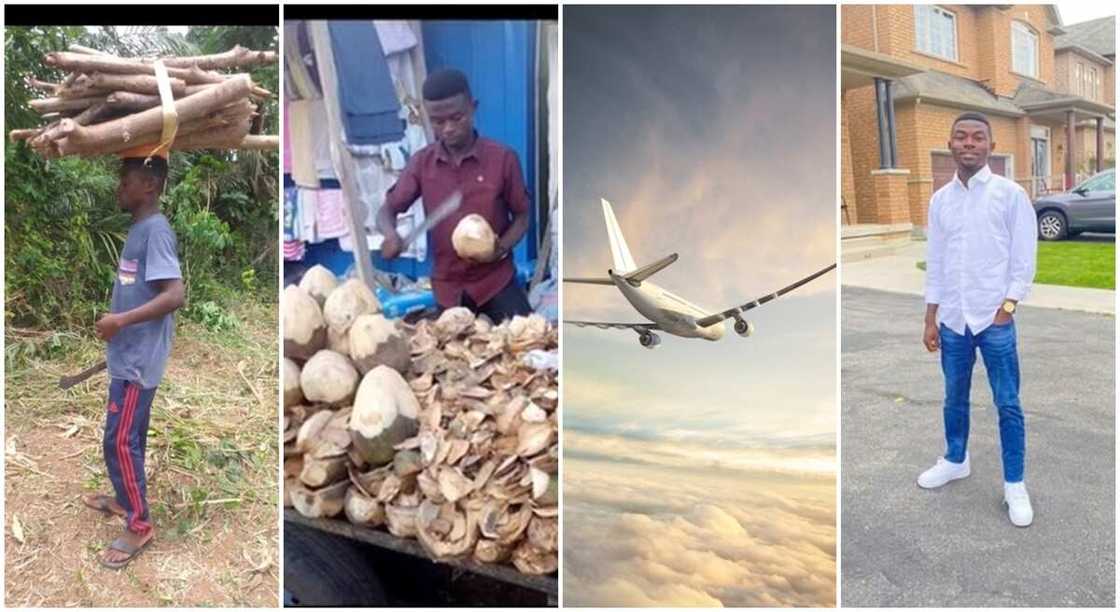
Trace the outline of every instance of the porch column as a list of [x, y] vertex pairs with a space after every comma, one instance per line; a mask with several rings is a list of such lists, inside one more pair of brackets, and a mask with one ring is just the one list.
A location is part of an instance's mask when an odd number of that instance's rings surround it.
[[884, 84], [886, 96], [886, 110], [887, 126], [889, 139], [890, 167], [895, 168], [899, 167], [899, 163], [896, 138], [896, 126], [894, 108], [892, 85], [892, 81], [887, 80]]
[[1095, 171], [1098, 172], [1102, 171], [1103, 167], [1103, 157], [1104, 143], [1103, 145], [1104, 135], [1103, 125], [1104, 117], [1097, 117], [1095, 123], [1096, 131], [1096, 158]]
[[890, 107], [889, 81], [882, 78], [874, 77], [879, 147], [880, 169], [889, 169], [895, 167], [895, 158], [892, 148], [894, 143], [893, 130], [893, 111]]
[[1074, 136], [1076, 128], [1076, 113], [1074, 109], [1069, 109], [1066, 114], [1066, 147], [1065, 190], [1071, 189], [1075, 183], [1076, 153], [1074, 144], [1075, 140]]

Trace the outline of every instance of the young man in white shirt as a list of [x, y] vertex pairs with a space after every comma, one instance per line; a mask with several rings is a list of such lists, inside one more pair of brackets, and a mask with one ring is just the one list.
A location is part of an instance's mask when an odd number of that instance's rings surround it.
[[948, 145], [958, 168], [952, 181], [933, 194], [929, 207], [924, 345], [931, 353], [940, 350], [945, 384], [944, 421], [947, 451], [933, 467], [919, 475], [918, 486], [931, 489], [970, 475], [968, 444], [971, 376], [978, 348], [983, 359], [998, 412], [1004, 481], [1004, 499], [1012, 524], [1022, 527], [1032, 524], [1033, 512], [1023, 478], [1025, 450], [1024, 418], [1018, 395], [1020, 381], [1014, 315], [1017, 303], [1026, 297], [1034, 277], [1037, 241], [1035, 212], [1024, 189], [1011, 180], [992, 173], [986, 162], [995, 145], [990, 125], [985, 115], [970, 112], [960, 115], [953, 124]]

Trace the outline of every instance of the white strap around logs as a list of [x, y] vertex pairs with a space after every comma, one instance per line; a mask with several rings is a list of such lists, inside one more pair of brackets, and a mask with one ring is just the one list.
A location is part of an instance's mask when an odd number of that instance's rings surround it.
[[162, 60], [156, 60], [153, 64], [161, 102], [162, 118], [161, 142], [152, 151], [145, 160], [145, 164], [155, 155], [168, 152], [177, 134], [178, 118], [167, 70]]

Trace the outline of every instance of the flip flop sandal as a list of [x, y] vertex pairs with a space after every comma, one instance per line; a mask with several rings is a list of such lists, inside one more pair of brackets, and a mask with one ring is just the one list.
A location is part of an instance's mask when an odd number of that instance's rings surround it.
[[128, 555], [125, 559], [114, 562], [107, 561], [103, 556], [99, 558], [100, 563], [105, 567], [112, 569], [120, 569], [126, 566], [142, 552], [155, 538], [150, 536], [149, 539], [139, 546], [132, 545], [122, 537], [116, 539], [110, 544], [109, 548]]
[[83, 495], [81, 498], [82, 503], [89, 508], [96, 510], [108, 516], [127, 517], [126, 513], [115, 510], [111, 503], [115, 501], [111, 496], [101, 494], [96, 495]]

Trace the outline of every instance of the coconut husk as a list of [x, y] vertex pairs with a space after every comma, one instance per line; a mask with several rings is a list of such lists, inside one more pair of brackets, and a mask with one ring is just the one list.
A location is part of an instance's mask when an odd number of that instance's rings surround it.
[[[399, 370], [381, 363], [362, 375], [351, 406], [297, 403], [285, 408], [285, 501], [300, 499], [288, 490], [313, 490], [297, 477], [327, 464], [331, 474], [312, 482], [339, 478], [328, 486], [346, 485], [338, 507], [352, 523], [385, 530], [398, 537], [415, 537], [434, 559], [469, 558], [488, 563], [512, 563], [521, 571], [537, 573], [555, 571], [559, 452], [556, 371], [534, 370], [523, 358], [528, 350], [556, 350], [557, 334], [542, 318], [524, 317], [496, 325], [463, 309], [452, 308], [435, 320], [422, 320], [413, 325], [389, 322], [377, 314], [359, 313], [342, 332], [330, 326], [330, 344], [344, 337], [350, 346], [342, 355], [356, 370], [362, 349], [353, 341], [367, 320], [401, 337], [394, 351], [411, 362]], [[292, 454], [301, 460], [295, 480], [288, 476], [296, 467]], [[335, 466], [339, 461], [347, 467], [340, 475]], [[340, 288], [327, 295], [326, 302], [335, 298]]]

